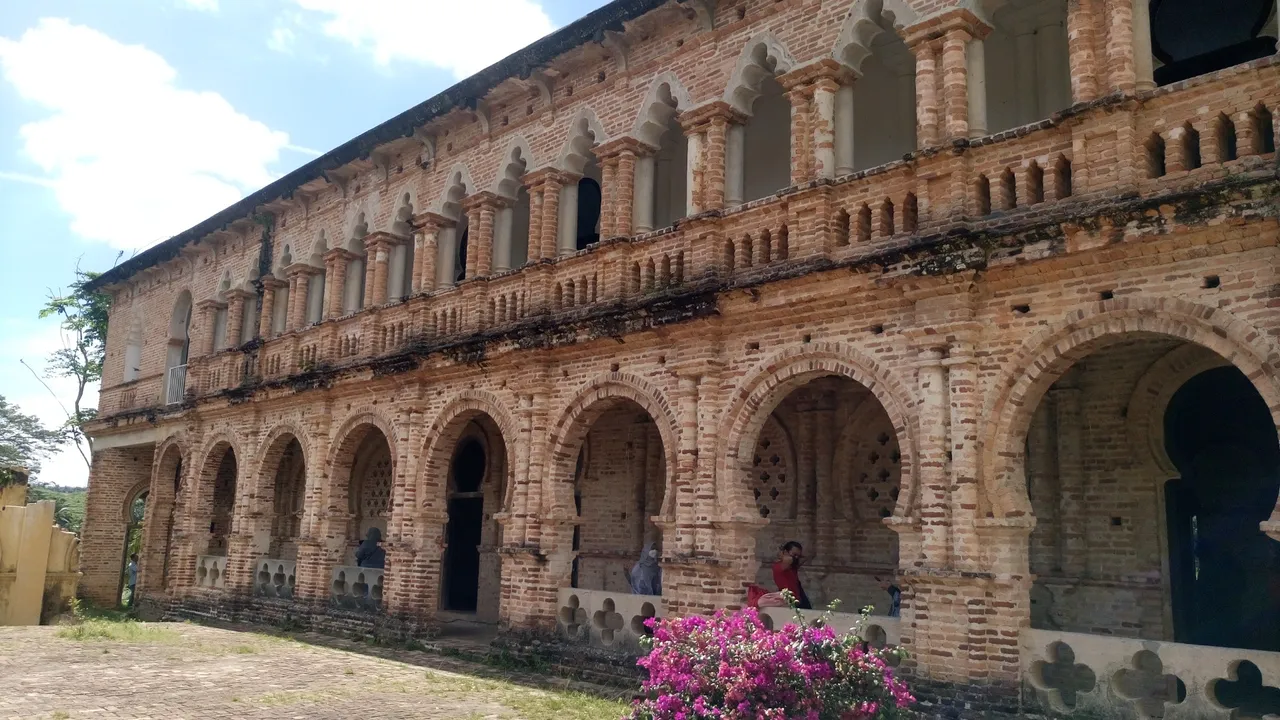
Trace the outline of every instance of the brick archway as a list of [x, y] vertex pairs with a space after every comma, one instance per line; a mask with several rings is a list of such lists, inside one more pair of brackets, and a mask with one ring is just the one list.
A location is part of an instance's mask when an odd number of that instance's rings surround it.
[[467, 390], [454, 396], [438, 414], [427, 432], [417, 481], [413, 485], [416, 497], [406, 497], [404, 504], [432, 517], [442, 518], [447, 508], [447, 477], [451, 460], [459, 440], [469, 422], [485, 416], [496, 425], [504, 445], [507, 476], [504, 480], [503, 495], [503, 510], [508, 511], [515, 464], [515, 443], [519, 435], [518, 426], [509, 410], [496, 394], [479, 390]]
[[144, 534], [139, 565], [138, 590], [140, 594], [166, 592], [168, 586], [176, 510], [182, 483], [185, 477], [189, 477], [189, 469], [183, 467], [189, 463], [185, 439], [179, 436], [171, 436], [159, 445], [155, 453], [145, 513]]
[[[326, 485], [326, 495], [320, 505], [321, 515], [331, 520], [350, 520], [353, 514], [350, 507], [352, 479], [358, 452], [372, 433], [378, 433], [387, 445], [391, 460], [392, 493], [397, 493], [401, 480], [399, 474], [402, 470], [402, 459], [399, 455], [394, 423], [376, 412], [366, 409], [360, 409], [348, 416], [335, 434], [328, 463], [328, 481]], [[394, 528], [389, 517], [388, 536]]]
[[576, 396], [553, 427], [549, 462], [543, 482], [542, 510], [544, 517], [565, 519], [576, 515], [573, 498], [574, 470], [579, 452], [592, 426], [605, 412], [616, 407], [620, 401], [630, 401], [645, 411], [656, 425], [663, 446], [664, 466], [666, 473], [662, 514], [666, 518], [674, 504], [674, 482], [676, 475], [676, 453], [678, 449], [677, 424], [670, 405], [660, 391], [638, 376], [621, 372], [613, 372], [590, 381]]
[[721, 520], [758, 522], [753, 500], [744, 479], [755, 441], [770, 414], [792, 391], [815, 379], [826, 376], [836, 376], [850, 379], [867, 389], [887, 413], [898, 440], [902, 457], [901, 491], [893, 515], [904, 518], [914, 506], [912, 499], [916, 492], [914, 479], [915, 437], [908, 412], [914, 403], [907, 387], [893, 371], [850, 347], [837, 343], [815, 343], [810, 345], [783, 351], [765, 360], [733, 392], [718, 433], [716, 498], [721, 507], [728, 507], [722, 514]]
[[1105, 345], [1143, 335], [1154, 335], [1180, 339], [1211, 351], [1242, 371], [1262, 397], [1280, 427], [1280, 382], [1276, 368], [1277, 350], [1264, 341], [1262, 333], [1225, 311], [1171, 298], [1138, 298], [1107, 300], [1069, 313], [1062, 322], [1032, 337], [1008, 364], [1002, 380], [995, 383], [982, 414], [992, 423], [984, 436], [992, 439], [992, 445], [982, 448], [983, 485], [987, 512], [996, 517], [1028, 517], [1033, 515], [1025, 484], [1025, 449], [1022, 445], [1037, 406], [1052, 383], [1074, 364]]
[[1208, 370], [1231, 365], [1226, 359], [1198, 344], [1186, 344], [1175, 348], [1163, 356], [1147, 370], [1135, 385], [1126, 409], [1130, 445], [1134, 457], [1153, 466], [1157, 473], [1168, 479], [1182, 475], [1169, 457], [1165, 446], [1164, 419], [1168, 406], [1174, 395], [1188, 380]]

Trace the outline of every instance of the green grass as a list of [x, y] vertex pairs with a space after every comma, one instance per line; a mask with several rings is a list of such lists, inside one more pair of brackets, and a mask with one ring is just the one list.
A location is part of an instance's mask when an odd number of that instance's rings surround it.
[[180, 635], [172, 630], [131, 621], [114, 621], [102, 619], [89, 619], [78, 624], [60, 628], [56, 634], [59, 638], [75, 641], [109, 641], [139, 643], [168, 643], [180, 641]]
[[527, 720], [598, 720], [608, 718], [622, 718], [631, 708], [628, 703], [606, 700], [582, 693], [566, 691], [556, 692], [547, 692], [512, 688], [508, 685], [508, 691], [501, 698], [500, 702], [518, 713], [518, 717]]

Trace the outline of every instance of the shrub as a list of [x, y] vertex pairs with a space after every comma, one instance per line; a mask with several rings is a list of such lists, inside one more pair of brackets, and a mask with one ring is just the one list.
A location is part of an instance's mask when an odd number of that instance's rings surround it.
[[898, 648], [871, 649], [859, 635], [870, 608], [863, 610], [863, 621], [854, 632], [839, 635], [825, 621], [808, 622], [797, 612], [795, 621], [774, 632], [766, 628], [755, 609], [716, 612], [711, 618], [696, 616], [647, 621], [655, 635], [646, 641], [650, 652], [637, 663], [650, 674], [628, 717], [632, 720], [781, 720], [798, 717], [807, 720], [890, 720], [905, 716], [907, 707], [915, 701], [904, 683], [896, 677], [890, 663], [904, 655]]

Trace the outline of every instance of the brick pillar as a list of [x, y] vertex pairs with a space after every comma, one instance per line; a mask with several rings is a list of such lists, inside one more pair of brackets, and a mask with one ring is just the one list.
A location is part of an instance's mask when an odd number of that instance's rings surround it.
[[813, 101], [812, 140], [814, 177], [829, 179], [837, 176], [835, 115], [836, 98], [841, 86], [838, 79], [826, 76], [815, 81], [813, 88]]
[[286, 324], [286, 331], [292, 331], [300, 329], [306, 326], [307, 311], [311, 276], [316, 270], [308, 265], [299, 263], [289, 269], [291, 285], [290, 294], [290, 309]]
[[679, 121], [688, 139], [690, 170], [688, 180], [690, 191], [689, 215], [694, 215], [704, 211], [724, 208], [726, 201], [733, 205], [741, 201], [740, 193], [742, 178], [741, 149], [736, 142], [731, 142], [731, 127], [738, 126], [737, 139], [741, 139], [740, 127], [747, 119], [745, 115], [724, 101], [718, 101], [679, 115]]
[[951, 514], [947, 460], [947, 434], [946, 430], [948, 391], [942, 350], [932, 347], [926, 347], [920, 350], [917, 368], [919, 396], [922, 400], [920, 410], [918, 443], [919, 493], [922, 540], [922, 553], [925, 567], [944, 568], [950, 564], [950, 536]]
[[636, 163], [638, 154], [633, 148], [624, 148], [618, 152], [618, 165], [615, 181], [617, 188], [616, 196], [617, 200], [616, 213], [613, 230], [614, 235], [630, 237], [635, 232], [633, 222], [635, 209]]
[[[951, 464], [952, 552], [953, 562], [958, 570], [978, 571], [981, 561], [981, 549], [978, 545], [974, 524], [978, 514], [979, 420], [981, 403], [974, 343], [967, 341], [953, 343], [948, 360], [948, 394], [950, 405], [949, 423]], [[971, 328], [971, 332], [976, 336], [978, 328]]]
[[530, 201], [530, 214], [527, 247], [528, 260], [535, 262], [543, 258], [541, 244], [545, 182], [543, 178], [539, 177], [535, 179], [531, 176], [525, 176], [524, 181], [528, 190]]
[[467, 212], [469, 229], [468, 248], [466, 263], [466, 280], [489, 276], [492, 272], [495, 234], [495, 220], [498, 209], [505, 200], [489, 192], [485, 192], [468, 198], [464, 206]]
[[1134, 31], [1133, 0], [1105, 0], [1106, 4], [1105, 16], [1106, 20], [1106, 59], [1110, 92], [1132, 93], [1136, 88], [1137, 83], [1134, 53]]
[[937, 71], [936, 48], [933, 40], [926, 38], [915, 41], [912, 45], [912, 51], [916, 60], [916, 79], [917, 145], [922, 148], [930, 147], [939, 144], [939, 106], [937, 88]]
[[343, 301], [345, 294], [347, 268], [352, 254], [342, 248], [336, 248], [324, 254], [327, 270], [324, 318], [340, 317], [343, 312]]
[[262, 286], [263, 290], [262, 303], [259, 316], [258, 335], [264, 339], [272, 338], [273, 334], [272, 320], [274, 312], [275, 291], [288, 286], [286, 282], [267, 275], [262, 278]]
[[949, 139], [967, 138], [969, 133], [969, 124], [967, 54], [968, 45], [974, 37], [967, 28], [950, 28], [944, 35], [942, 47], [942, 91], [945, 113], [945, 137]]
[[250, 292], [240, 289], [227, 292], [228, 304], [227, 345], [232, 348], [240, 346], [244, 328], [244, 323], [250, 300], [254, 295]]
[[365, 276], [364, 281], [364, 289], [362, 301], [362, 309], [367, 309], [373, 306], [377, 302], [375, 293], [377, 280], [376, 275], [377, 264], [376, 253], [366, 242], [365, 247], [364, 272]]
[[620, 194], [617, 185], [618, 159], [616, 155], [602, 156], [596, 154], [601, 164], [602, 210], [600, 218], [600, 239], [607, 239], [615, 236], [616, 220]]
[[790, 105], [790, 128], [791, 165], [790, 183], [793, 186], [802, 184], [813, 178], [810, 130], [810, 118], [813, 101], [813, 88], [808, 82], [801, 82], [789, 89], [787, 95]]
[[[711, 117], [700, 145], [702, 156], [701, 188], [703, 201], [702, 210], [722, 209], [726, 204], [727, 192], [726, 186], [729, 181], [728, 143], [731, 123], [729, 116], [722, 114]], [[739, 122], [731, 124], [741, 126], [743, 118], [739, 118]], [[743, 168], [739, 165], [735, 170], [740, 174]], [[737, 181], [740, 185], [743, 178], [739, 177]]]
[[1099, 91], [1097, 79], [1100, 74], [1096, 61], [1095, 46], [1097, 39], [1097, 19], [1095, 15], [1096, 5], [1101, 0], [1078, 0], [1074, 5], [1068, 5], [1067, 27], [1069, 62], [1071, 78], [1073, 102], [1078, 103], [1090, 102], [1098, 97]]
[[[705, 152], [707, 123], [697, 115], [679, 117], [686, 139], [688, 155], [686, 173], [686, 179], [688, 190], [688, 215], [697, 215], [705, 209]], [[647, 211], [644, 216], [652, 222], [652, 211]], [[653, 229], [649, 226], [646, 231]]]
[[390, 239], [382, 233], [376, 233], [365, 239], [366, 259], [366, 283], [364, 303], [365, 308], [383, 304], [387, 302], [388, 279], [388, 270], [391, 248]]
[[539, 259], [550, 259], [558, 256], [559, 207], [559, 200], [562, 183], [561, 178], [548, 176], [544, 182], [539, 244], [540, 250]]
[[423, 274], [422, 276], [424, 246], [425, 240], [424, 233], [421, 229], [414, 232], [411, 241], [414, 247], [414, 258], [413, 265], [411, 269], [410, 290], [410, 294], [417, 294], [423, 291]]
[[119, 601], [123, 571], [126, 525], [124, 513], [128, 495], [138, 484], [150, 478], [154, 449], [151, 445], [131, 448], [115, 448], [94, 452], [89, 476], [85, 518], [81, 534], [80, 557], [82, 577], [79, 583], [79, 595], [103, 607], [115, 607]]

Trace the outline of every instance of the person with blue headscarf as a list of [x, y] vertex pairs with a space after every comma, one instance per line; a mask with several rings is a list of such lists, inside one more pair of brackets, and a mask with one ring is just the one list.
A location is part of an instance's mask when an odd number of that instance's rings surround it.
[[645, 544], [639, 560], [630, 571], [630, 583], [633, 594], [661, 596], [661, 570], [658, 560], [658, 552], [655, 548], [653, 541]]

